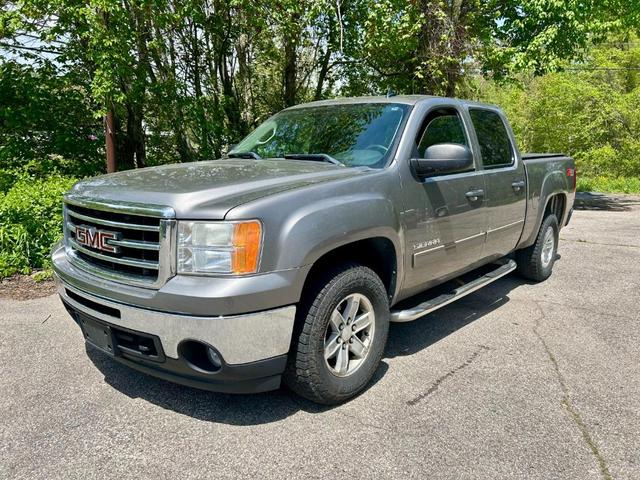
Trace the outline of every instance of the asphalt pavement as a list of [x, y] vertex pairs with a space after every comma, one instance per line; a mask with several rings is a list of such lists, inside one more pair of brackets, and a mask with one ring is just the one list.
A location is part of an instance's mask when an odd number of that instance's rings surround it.
[[561, 232], [560, 255], [551, 278], [542, 284], [530, 284], [513, 274], [414, 323], [392, 325], [386, 355], [371, 387], [354, 400], [337, 407], [319, 407], [284, 391], [248, 396], [221, 395], [178, 386], [137, 373], [84, 346], [82, 336], [56, 296], [26, 301], [0, 300], [0, 478], [27, 479], [349, 478], [492, 479], [640, 479], [640, 198], [582, 195], [570, 225]]

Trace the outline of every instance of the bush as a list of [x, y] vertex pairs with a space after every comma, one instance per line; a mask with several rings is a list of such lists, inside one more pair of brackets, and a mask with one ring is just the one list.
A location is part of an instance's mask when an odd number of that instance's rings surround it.
[[62, 195], [71, 188], [76, 179], [56, 174], [43, 178], [34, 178], [23, 173], [12, 173], [17, 177], [14, 183], [4, 192], [0, 191], [0, 278], [17, 273], [29, 273], [32, 268], [46, 268], [49, 264], [49, 253], [54, 243], [60, 239], [62, 232]]
[[582, 67], [574, 69], [570, 63], [566, 70], [537, 77], [523, 77], [518, 84], [499, 85], [494, 82], [479, 85], [479, 98], [502, 106], [511, 122], [522, 151], [565, 153], [576, 158], [580, 187], [588, 191], [587, 185], [592, 185], [592, 190], [630, 193], [636, 191], [640, 173], [640, 76], [635, 69], [640, 58], [640, 45], [635, 38], [629, 42], [609, 42], [590, 49]]
[[578, 176], [577, 191], [592, 192], [622, 193], [629, 194], [636, 194], [640, 193], [640, 177], [608, 177], [604, 176], [592, 177], [582, 177]]

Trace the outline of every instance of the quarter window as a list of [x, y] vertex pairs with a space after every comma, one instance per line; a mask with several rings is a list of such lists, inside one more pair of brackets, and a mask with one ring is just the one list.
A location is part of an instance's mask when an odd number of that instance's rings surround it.
[[512, 144], [503, 121], [501, 117], [495, 112], [489, 110], [475, 109], [471, 109], [470, 114], [480, 147], [483, 164], [486, 168], [492, 168], [508, 166], [513, 164], [514, 158]]

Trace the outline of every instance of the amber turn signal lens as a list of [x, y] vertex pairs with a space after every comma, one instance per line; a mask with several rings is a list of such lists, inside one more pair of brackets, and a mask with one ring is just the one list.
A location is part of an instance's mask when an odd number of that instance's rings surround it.
[[254, 273], [257, 272], [260, 255], [260, 248], [262, 233], [262, 228], [260, 222], [256, 221], [249, 221], [235, 224], [233, 238], [232, 271], [236, 274]]

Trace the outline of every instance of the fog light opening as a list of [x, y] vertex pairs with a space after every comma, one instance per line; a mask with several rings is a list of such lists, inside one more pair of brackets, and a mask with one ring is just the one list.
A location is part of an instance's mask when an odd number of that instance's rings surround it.
[[221, 368], [222, 364], [222, 360], [221, 360], [220, 356], [213, 348], [209, 347], [207, 350], [207, 356], [210, 361], [215, 368], [217, 369]]
[[206, 373], [215, 373], [222, 367], [223, 361], [221, 355], [213, 348], [203, 343], [192, 340], [183, 341], [179, 346], [179, 354], [190, 367], [195, 370]]

